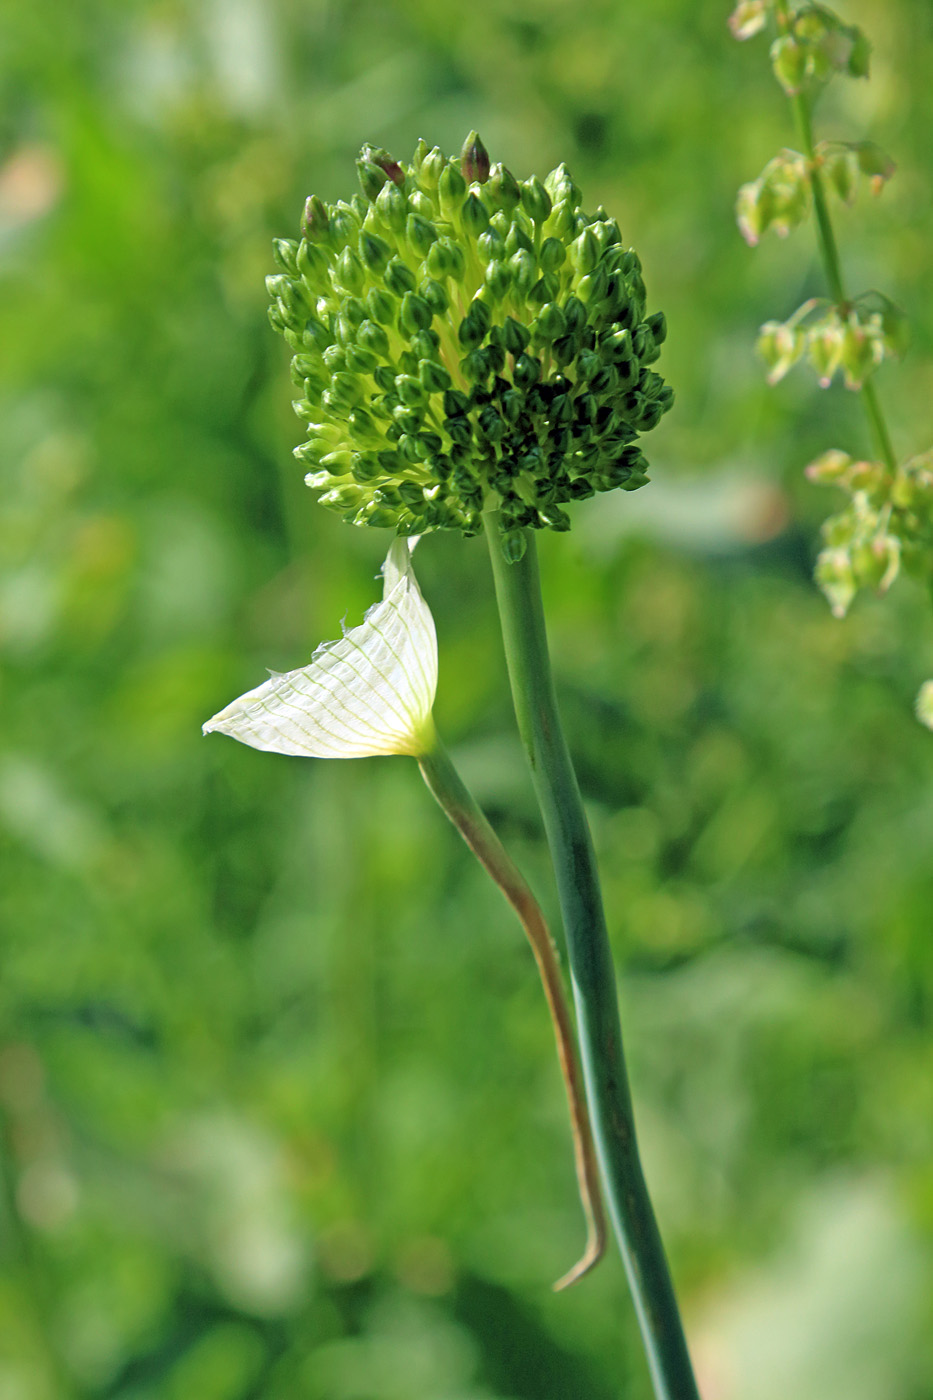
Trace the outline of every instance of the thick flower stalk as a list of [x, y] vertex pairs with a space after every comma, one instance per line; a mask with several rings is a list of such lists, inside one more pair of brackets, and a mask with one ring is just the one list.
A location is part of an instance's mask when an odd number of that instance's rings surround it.
[[639, 256], [624, 245], [618, 224], [601, 208], [589, 216], [566, 166], [520, 184], [502, 164], [492, 166], [479, 138], [472, 133], [457, 160], [420, 142], [409, 166], [374, 148], [364, 147], [358, 164], [361, 193], [329, 207], [315, 196], [306, 202], [300, 241], [277, 240], [274, 252], [281, 271], [269, 277], [270, 319], [291, 345], [296, 413], [308, 424], [308, 440], [296, 451], [321, 502], [354, 524], [388, 527], [403, 535], [450, 527], [471, 535], [481, 531], [483, 511], [495, 510], [512, 553], [521, 550], [525, 528], [569, 529], [565, 504], [601, 491], [642, 486], [649, 478], [639, 440], [672, 404], [672, 391], [652, 369], [667, 331], [663, 313], [648, 314]]

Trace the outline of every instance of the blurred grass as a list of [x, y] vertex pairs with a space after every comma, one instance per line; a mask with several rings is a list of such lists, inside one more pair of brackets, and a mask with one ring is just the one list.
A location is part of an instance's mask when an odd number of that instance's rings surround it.
[[[929, 606], [906, 584], [835, 623], [809, 580], [819, 521], [833, 506], [799, 471], [823, 447], [867, 445], [855, 397], [813, 389], [802, 374], [769, 392], [751, 350], [755, 328], [821, 287], [807, 231], [749, 252], [732, 225], [734, 190], [793, 135], [760, 43], [733, 44], [722, 6], [475, 2], [464, 16], [430, 3], [89, 0], [4, 7], [0, 149], [0, 875], [3, 1192], [0, 1208], [0, 1393], [8, 1400], [292, 1400], [557, 1400], [648, 1393], [618, 1262], [564, 1298], [547, 1291], [582, 1239], [564, 1112], [537, 983], [518, 930], [402, 761], [303, 765], [199, 737], [201, 720], [272, 668], [286, 669], [371, 603], [385, 541], [316, 511], [289, 452], [297, 438], [283, 351], [264, 320], [270, 237], [292, 231], [305, 194], [345, 195], [364, 138], [408, 153], [419, 134], [455, 150], [471, 125], [521, 175], [567, 160], [591, 204], [606, 203], [644, 259], [651, 300], [671, 321], [663, 365], [679, 399], [652, 442], [653, 486], [577, 512], [571, 536], [541, 542], [559, 683], [603, 866], [646, 1154], [708, 1399], [921, 1400], [929, 1396], [933, 1211], [931, 740], [910, 715], [916, 686], [933, 668]], [[889, 191], [838, 216], [852, 285], [881, 286], [911, 311], [914, 350], [878, 378], [902, 453], [925, 449], [933, 381], [930, 12], [909, 0], [846, 4], [877, 46], [871, 84], [838, 85], [820, 116], [825, 133], [879, 140], [900, 162]], [[481, 543], [432, 537], [418, 551], [443, 650], [438, 714], [483, 802], [544, 896], [551, 899], [534, 806], [513, 734]]]

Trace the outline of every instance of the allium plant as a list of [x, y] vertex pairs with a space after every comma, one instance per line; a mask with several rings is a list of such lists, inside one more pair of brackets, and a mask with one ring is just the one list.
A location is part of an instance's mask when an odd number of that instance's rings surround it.
[[[845, 283], [831, 215], [832, 198], [851, 205], [864, 178], [877, 195], [895, 172], [895, 164], [873, 141], [815, 141], [813, 109], [825, 85], [837, 75], [868, 78], [871, 46], [864, 33], [821, 4], [783, 0], [740, 0], [729, 21], [733, 36], [742, 41], [770, 28], [775, 34], [769, 51], [774, 75], [792, 104], [801, 150], [785, 149], [767, 164], [759, 177], [740, 188], [736, 209], [739, 229], [751, 247], [770, 229], [783, 236], [812, 215], [829, 297], [809, 299], [783, 322], [771, 321], [761, 327], [757, 346], [768, 367], [768, 383], [777, 384], [799, 360], [807, 360], [824, 389], [841, 373], [846, 388], [861, 394], [874, 452], [863, 460], [833, 448], [806, 467], [809, 479], [841, 488], [849, 498], [847, 506], [823, 525], [824, 542], [814, 573], [836, 617], [843, 618], [861, 586], [886, 591], [903, 568], [923, 582], [933, 595], [933, 449], [899, 461], [872, 376], [883, 361], [906, 350], [907, 332], [904, 315], [885, 294], [873, 290], [851, 295]], [[922, 685], [917, 701], [917, 716], [933, 729], [933, 680]]]
[[638, 488], [649, 479], [640, 440], [672, 405], [673, 393], [653, 369], [667, 330], [662, 312], [648, 313], [640, 262], [605, 209], [588, 216], [567, 167], [519, 183], [503, 164], [492, 165], [478, 135], [471, 133], [457, 159], [419, 142], [410, 165], [367, 145], [358, 159], [360, 192], [330, 207], [314, 196], [305, 205], [300, 239], [275, 241], [277, 272], [268, 278], [271, 322], [291, 346], [296, 413], [307, 425], [307, 441], [295, 450], [320, 501], [352, 524], [387, 529], [404, 538], [447, 529], [487, 539], [514, 704], [548, 838], [564, 925], [575, 1008], [579, 1061], [561, 971], [539, 905], [450, 761], [431, 716], [439, 667], [433, 621], [416, 583], [405, 538], [391, 544], [384, 568], [384, 596], [359, 627], [319, 649], [306, 667], [269, 679], [205, 724], [260, 749], [318, 757], [400, 754], [416, 758], [428, 787], [518, 914], [534, 950], [552, 1014], [571, 1112], [579, 1184], [589, 1230], [585, 1255], [557, 1286], [573, 1282], [597, 1262], [605, 1245], [601, 1186], [628, 1275], [657, 1400], [697, 1400], [697, 1391], [665, 1255], [640, 1164], [622, 1043], [615, 982], [594, 852], [552, 685], [533, 532], [570, 529], [569, 504], [600, 491]]

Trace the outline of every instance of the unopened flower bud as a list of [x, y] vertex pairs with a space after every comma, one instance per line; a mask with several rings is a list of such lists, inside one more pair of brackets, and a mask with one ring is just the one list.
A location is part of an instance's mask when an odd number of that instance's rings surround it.
[[569, 253], [571, 261], [578, 273], [582, 276], [592, 273], [599, 260], [599, 245], [591, 229], [586, 229], [570, 246]]
[[413, 292], [408, 291], [403, 295], [399, 316], [399, 325], [409, 336], [430, 326], [433, 315], [431, 308], [427, 301]]
[[407, 200], [399, 187], [390, 181], [386, 181], [375, 200], [375, 211], [386, 228], [397, 234], [401, 233], [405, 228], [408, 212]]
[[466, 191], [466, 184], [458, 169], [453, 164], [447, 163], [442, 171], [438, 184], [438, 196], [441, 210], [445, 218], [452, 221], [458, 213]]
[[501, 162], [491, 166], [490, 176], [487, 192], [493, 206], [509, 214], [519, 203], [521, 199], [521, 189], [517, 181], [508, 169]]
[[468, 184], [475, 182], [484, 183], [489, 179], [490, 171], [490, 163], [488, 153], [477, 132], [473, 131], [468, 136], [461, 151], [461, 173]]
[[370, 161], [359, 158], [356, 162], [357, 171], [361, 189], [365, 199], [374, 200], [378, 195], [386, 181], [387, 177], [382, 169]]
[[552, 204], [551, 198], [544, 186], [535, 176], [522, 183], [521, 190], [522, 205], [529, 217], [537, 225], [543, 224], [551, 212]]
[[322, 201], [316, 196], [310, 196], [306, 202], [302, 220], [302, 233], [309, 243], [322, 243], [328, 241], [330, 237], [330, 221], [327, 210]]
[[298, 245], [295, 240], [285, 239], [274, 239], [273, 244], [273, 257], [279, 267], [286, 273], [293, 278], [298, 276], [297, 253]]
[[487, 228], [489, 221], [489, 215], [481, 200], [475, 194], [470, 193], [464, 203], [460, 213], [461, 225], [465, 233], [474, 238], [478, 238]]
[[378, 275], [384, 272], [391, 256], [391, 249], [388, 243], [376, 234], [364, 231], [360, 236], [359, 248], [362, 260], [368, 270]]
[[394, 295], [400, 298], [407, 292], [413, 291], [415, 286], [415, 278], [410, 268], [397, 257], [393, 257], [385, 269], [384, 282], [386, 289]]
[[567, 200], [573, 209], [578, 208], [582, 199], [581, 191], [574, 183], [566, 165], [562, 163], [545, 178], [544, 185], [555, 205]]
[[338, 287], [357, 296], [365, 285], [365, 273], [362, 263], [350, 248], [345, 248], [338, 257], [335, 269], [335, 282]]
[[431, 246], [437, 239], [437, 231], [432, 223], [415, 213], [408, 214], [405, 229], [405, 238], [409, 246], [416, 255], [422, 258], [426, 256]]
[[401, 165], [389, 152], [382, 148], [375, 147], [367, 143], [361, 148], [360, 159], [382, 170], [383, 174], [396, 185], [401, 186], [405, 184], [405, 175]]

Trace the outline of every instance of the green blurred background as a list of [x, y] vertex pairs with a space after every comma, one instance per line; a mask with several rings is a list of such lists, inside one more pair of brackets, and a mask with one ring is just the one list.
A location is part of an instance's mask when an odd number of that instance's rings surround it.
[[[651, 440], [652, 486], [577, 507], [572, 534], [540, 541], [560, 692], [602, 863], [645, 1156], [707, 1400], [924, 1400], [933, 1395], [933, 866], [933, 738], [913, 720], [912, 697], [933, 666], [929, 604], [906, 582], [836, 623], [809, 579], [820, 519], [837, 503], [800, 472], [825, 447], [868, 448], [856, 396], [817, 390], [802, 370], [769, 391], [751, 349], [758, 324], [822, 290], [809, 229], [748, 251], [732, 224], [734, 191], [794, 136], [761, 39], [739, 47], [726, 32], [726, 3], [478, 0], [454, 12], [436, 0], [74, 0], [4, 0], [0, 114], [0, 837], [2, 1202], [0, 1210], [0, 1396], [19, 1400], [647, 1400], [647, 1380], [618, 1258], [566, 1296], [548, 1290], [583, 1244], [566, 1118], [543, 1000], [519, 930], [403, 759], [301, 763], [200, 736], [200, 722], [272, 669], [293, 668], [374, 600], [385, 539], [316, 509], [295, 462], [286, 351], [265, 320], [271, 236], [294, 233], [305, 195], [348, 196], [363, 139], [409, 154], [419, 135], [455, 151], [472, 125], [521, 178], [567, 160], [591, 207], [604, 202], [643, 257], [651, 302], [671, 325], [661, 365], [679, 400]], [[883, 288], [912, 313], [913, 352], [878, 378], [903, 455], [929, 447], [933, 375], [931, 7], [922, 0], [863, 0], [843, 7], [875, 41], [871, 83], [836, 83], [820, 114], [821, 133], [880, 141], [901, 165], [886, 194], [839, 215], [851, 285]], [[442, 644], [438, 720], [475, 790], [554, 914], [541, 833], [510, 714], [482, 541], [430, 536], [417, 557]]]

